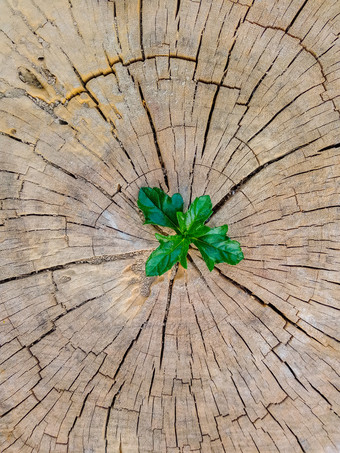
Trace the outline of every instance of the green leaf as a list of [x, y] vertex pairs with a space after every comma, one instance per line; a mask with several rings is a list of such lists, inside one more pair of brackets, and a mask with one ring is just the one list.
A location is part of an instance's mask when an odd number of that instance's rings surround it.
[[187, 265], [187, 255], [190, 243], [194, 244], [201, 253], [210, 271], [212, 271], [216, 263], [225, 262], [236, 266], [244, 257], [239, 242], [232, 240], [226, 236], [228, 225], [211, 228], [204, 224], [213, 213], [211, 200], [209, 195], [196, 198], [187, 211], [183, 214], [183, 197], [178, 193], [170, 197], [158, 188], [142, 187], [139, 193], [138, 206], [143, 211], [146, 223], [169, 227], [174, 229], [177, 234], [172, 236], [155, 235], [160, 243], [159, 247], [151, 253], [146, 263], [146, 276], [162, 275], [178, 262], [186, 269]]
[[153, 224], [172, 228], [177, 232], [179, 232], [179, 227], [176, 214], [183, 211], [183, 199], [181, 195], [177, 193], [170, 197], [157, 187], [152, 188], [146, 187], [142, 187], [139, 192], [138, 206], [143, 212], [145, 219], [145, 224]]
[[187, 260], [186, 258], [189, 246], [189, 240], [181, 235], [165, 236], [156, 233], [155, 235], [160, 243], [159, 247], [151, 253], [146, 263], [146, 275], [149, 276], [161, 275], [170, 269], [175, 263], [180, 262], [183, 267], [187, 269]]
[[239, 242], [230, 239], [225, 236], [228, 229], [228, 225], [223, 225], [223, 226], [212, 228], [206, 233], [198, 238], [192, 238], [192, 241], [197, 247], [201, 253], [210, 271], [214, 268], [215, 263], [225, 262], [232, 265], [238, 264], [244, 257]]
[[209, 195], [204, 195], [206, 196], [197, 197], [191, 205], [186, 213], [178, 212], [177, 217], [181, 233], [187, 233], [191, 237], [197, 237], [196, 233], [197, 229], [200, 230], [204, 223], [212, 214], [212, 203]]

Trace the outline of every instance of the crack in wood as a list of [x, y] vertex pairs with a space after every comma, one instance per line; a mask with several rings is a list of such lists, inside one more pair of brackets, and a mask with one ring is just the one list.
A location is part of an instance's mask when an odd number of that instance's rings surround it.
[[172, 293], [173, 286], [175, 277], [178, 271], [178, 266], [179, 268], [178, 262], [175, 267], [169, 282], [167, 297], [166, 305], [162, 325], [162, 335], [161, 346], [159, 364], [159, 369], [163, 368], [162, 367], [163, 357], [164, 353], [165, 339], [166, 328], [169, 310], [171, 301]]
[[142, 59], [145, 60], [145, 55], [143, 41], [143, 0], [138, 0], [139, 6], [139, 16], [140, 34], [140, 43]]
[[160, 165], [163, 171], [164, 182], [167, 189], [168, 191], [169, 189], [169, 183], [166, 169], [163, 157], [160, 148], [157, 137], [157, 133], [149, 108], [147, 104], [140, 84], [139, 83], [137, 84], [139, 93], [141, 98], [142, 104], [146, 112], [149, 121], [150, 127], [152, 132], [158, 158]]
[[[224, 197], [222, 197], [220, 201], [213, 206], [213, 212], [212, 216], [214, 216], [225, 204], [232, 196], [243, 188], [248, 182], [250, 180], [264, 169], [265, 169], [270, 165], [274, 164], [289, 156], [295, 152], [300, 150], [319, 140], [319, 138], [316, 138], [305, 144], [292, 149], [292, 150], [287, 153], [276, 158], [268, 161], [257, 168], [250, 173], [245, 177], [238, 183], [234, 185]], [[340, 143], [334, 143], [336, 144], [326, 146], [317, 151], [320, 153], [329, 149], [336, 148], [340, 147]]]
[[0, 285], [11, 281], [24, 279], [33, 275], [38, 275], [44, 273], [68, 268], [74, 265], [87, 264], [93, 264], [97, 265], [101, 264], [105, 262], [128, 259], [137, 256], [145, 254], [146, 250], [148, 253], [151, 249], [143, 250], [145, 249], [122, 253], [118, 253], [114, 255], [98, 255], [85, 259], [84, 258], [77, 260], [71, 261], [64, 264], [57, 265], [46, 268], [43, 268], [38, 270], [12, 277], [0, 280]]

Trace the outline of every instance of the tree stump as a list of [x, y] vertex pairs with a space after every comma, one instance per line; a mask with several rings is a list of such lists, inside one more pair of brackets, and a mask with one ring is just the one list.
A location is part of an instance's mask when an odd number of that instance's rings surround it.
[[[339, 3], [335, 0], [86, 0], [5, 0], [1, 1], [1, 218], [1, 375], [1, 453], [7, 453], [264, 452], [339, 452], [340, 446], [338, 381], [339, 361], [339, 225], [340, 213], [339, 84]], [[208, 225], [229, 224], [229, 236], [241, 243], [246, 258], [237, 267], [219, 263], [210, 274], [196, 250], [189, 250], [190, 260], [187, 272], [179, 266], [160, 277], [145, 277], [144, 262], [157, 245], [152, 225], [145, 225], [136, 203], [140, 186], [160, 187], [169, 194], [181, 192], [187, 206], [197, 195], [210, 194], [215, 209]]]

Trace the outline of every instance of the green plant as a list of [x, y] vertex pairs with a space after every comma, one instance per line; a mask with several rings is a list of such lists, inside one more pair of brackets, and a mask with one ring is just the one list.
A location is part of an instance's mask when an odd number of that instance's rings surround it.
[[196, 198], [184, 214], [183, 209], [183, 198], [178, 192], [171, 197], [158, 188], [142, 187], [139, 192], [138, 206], [143, 212], [145, 219], [144, 224], [152, 224], [172, 228], [177, 234], [168, 236], [156, 233], [155, 236], [160, 243], [159, 247], [150, 254], [145, 267], [147, 276], [162, 275], [178, 262], [186, 269], [187, 265], [187, 255], [191, 242], [195, 245], [200, 252], [210, 272], [216, 263], [226, 262], [236, 266], [244, 257], [239, 242], [230, 239], [226, 236], [228, 225], [213, 228], [203, 225], [213, 213], [210, 196], [206, 195]]

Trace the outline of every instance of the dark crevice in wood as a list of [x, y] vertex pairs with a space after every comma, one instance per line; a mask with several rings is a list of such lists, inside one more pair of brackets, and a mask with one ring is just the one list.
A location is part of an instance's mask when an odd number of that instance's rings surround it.
[[[304, 322], [309, 325], [314, 329], [318, 331], [323, 335], [329, 338], [335, 342], [336, 343], [340, 343], [340, 340], [337, 338], [323, 331], [317, 327], [316, 328], [315, 323], [312, 324], [310, 323], [306, 320], [302, 318], [303, 322]], [[333, 346], [329, 345], [327, 346], [331, 347]]]
[[139, 16], [140, 34], [140, 43], [141, 53], [143, 60], [145, 59], [145, 55], [143, 41], [143, 0], [139, 0]]
[[[261, 453], [261, 452], [258, 447], [252, 435], [251, 434], [250, 432], [249, 435], [252, 440], [254, 445], [255, 445], [256, 449], [257, 452], [260, 453]], [[238, 423], [238, 424], [241, 430], [242, 430], [242, 428], [239, 422]], [[250, 421], [251, 423], [251, 419], [248, 417]]]
[[[117, 228], [115, 228], [109, 225], [104, 225], [102, 226], [106, 229], [109, 229], [117, 232], [123, 235], [125, 235], [142, 240], [147, 241], [154, 243], [154, 240], [152, 239], [145, 239], [143, 238], [119, 229]], [[129, 240], [127, 239], [121, 238], [123, 239], [121, 240]]]
[[[236, 155], [240, 148], [241, 144], [242, 143], [252, 152], [259, 166], [260, 164], [258, 158], [255, 153], [246, 142], [243, 142], [239, 139], [237, 138], [240, 142], [233, 152], [232, 152], [230, 156], [226, 162], [220, 173], [230, 180], [232, 183], [233, 181], [224, 174], [225, 169], [226, 169], [233, 158]], [[218, 151], [212, 163], [211, 170], [213, 166], [218, 154]], [[210, 175], [210, 170], [209, 173]]]
[[92, 301], [97, 299], [99, 297], [92, 297], [94, 298], [87, 299], [84, 301], [72, 307], [67, 309], [64, 305], [65, 304], [59, 304], [64, 307], [65, 311], [65, 312], [60, 314], [54, 319], [52, 321], [54, 325], [52, 329], [46, 333], [29, 345], [29, 347], [33, 346], [38, 343], [45, 337], [49, 335], [55, 331], [57, 327], [56, 322], [60, 319], [64, 317], [71, 312], [83, 306]]
[[[208, 12], [203, 26], [201, 31], [200, 36], [198, 47], [196, 52], [196, 56], [194, 60], [195, 62], [195, 66], [193, 74], [193, 80], [194, 82], [198, 63], [198, 59], [202, 41], [204, 32], [206, 28], [207, 22], [210, 12], [212, 6], [212, 2], [209, 7], [209, 11]], [[198, 17], [199, 11], [201, 7], [201, 1], [200, 4], [198, 12], [195, 21], [195, 26], [197, 18]]]
[[218, 360], [216, 356], [215, 350], [212, 348], [211, 349], [212, 353], [215, 361], [219, 369], [219, 370], [223, 370], [222, 369], [219, 362], [218, 361]]
[[[283, 388], [276, 375], [276, 373], [274, 374], [270, 367], [269, 367], [265, 361], [266, 360], [262, 360], [262, 362], [268, 370], [276, 382], [279, 387], [286, 396], [285, 395], [285, 400], [288, 396], [284, 388]], [[270, 404], [267, 408], [268, 412], [272, 415], [270, 411], [270, 406], [271, 406]], [[276, 354], [275, 355], [282, 363], [282, 359]], [[272, 351], [273, 352], [275, 353], [276, 352]], [[281, 402], [282, 404], [282, 401]]]
[[156, 130], [150, 111], [146, 102], [145, 99], [142, 89], [139, 83], [137, 84], [142, 103], [142, 104], [147, 114], [147, 115], [152, 132], [158, 158], [161, 167], [163, 171], [164, 182], [167, 189], [168, 191], [169, 189], [169, 185], [167, 173], [162, 154], [160, 150], [159, 144], [158, 142]]
[[333, 407], [332, 403], [326, 398], [324, 394], [319, 391], [314, 385], [312, 385], [310, 381], [308, 381], [310, 386], [325, 400], [330, 407]]
[[240, 87], [227, 85], [224, 83], [223, 83], [220, 85], [219, 83], [212, 81], [208, 81], [201, 79], [194, 79], [195, 82], [200, 83], [207, 85], [211, 85], [220, 86], [224, 88], [228, 88], [228, 89], [241, 91], [241, 89]]
[[296, 323], [292, 321], [282, 312], [274, 305], [270, 303], [267, 304], [267, 305], [280, 316], [288, 323], [292, 325], [299, 330], [312, 339], [318, 343], [322, 345], [322, 343], [316, 338], [311, 335], [307, 332], [301, 327]]
[[285, 31], [287, 34], [289, 30], [293, 25], [304, 8], [307, 4], [309, 0], [304, 0], [304, 1], [293, 18], [289, 25], [286, 29]]
[[73, 24], [75, 27], [77, 34], [81, 39], [83, 41], [83, 45], [86, 45], [84, 38], [81, 32], [80, 31], [78, 24], [74, 16], [73, 11], [73, 6], [71, 0], [68, 0], [68, 1], [70, 8], [70, 13], [72, 20]]
[[[106, 69], [104, 70], [99, 71], [87, 77], [86, 78], [86, 79], [81, 76], [81, 78], [86, 86], [89, 82], [100, 77], [105, 77], [113, 74], [115, 77], [116, 75], [113, 65], [115, 64], [111, 64], [107, 54], [106, 55], [106, 51], [105, 54], [108, 65], [111, 69], [110, 71]], [[68, 97], [67, 99], [68, 101], [73, 98], [73, 97], [81, 94], [82, 93], [78, 93], [73, 96]], [[121, 62], [120, 57], [118, 57], [118, 62], [117, 60], [116, 64]], [[88, 90], [85, 86], [85, 92], [88, 93]]]
[[[257, 168], [250, 173], [238, 183], [232, 187], [229, 191], [213, 208], [213, 214], [212, 216], [216, 214], [232, 196], [242, 188], [248, 181], [270, 165], [274, 164], [287, 157], [293, 153], [302, 149], [321, 139], [319, 137], [303, 145], [297, 147], [293, 149], [287, 153], [274, 159], [268, 161]], [[318, 154], [326, 150], [334, 148], [339, 148], [340, 144], [333, 144], [335, 145], [330, 145], [319, 150], [318, 149]]]
[[144, 327], [147, 325], [152, 313], [152, 311], [150, 311], [148, 318], [143, 323], [140, 327], [136, 336], [135, 337], [131, 342], [125, 351], [121, 359], [113, 376], [114, 381], [115, 380], [117, 376], [125, 362], [127, 356], [133, 346], [138, 340], [142, 332]]
[[151, 379], [149, 389], [149, 397], [151, 397], [152, 388], [154, 380], [155, 374], [155, 368], [153, 364], [153, 370]]
[[[145, 56], [145, 58], [135, 58], [125, 62], [121, 62], [124, 67], [127, 67], [135, 63], [140, 62], [144, 62], [148, 60], [151, 60], [156, 59], [159, 57], [166, 57], [170, 59], [175, 59], [192, 62], [194, 63], [196, 62], [196, 58], [189, 56], [165, 53], [160, 53], [158, 54]], [[164, 80], [168, 80], [170, 79], [166, 79]], [[170, 65], [170, 60], [169, 63]]]
[[242, 23], [241, 19], [240, 19], [235, 29], [233, 36], [233, 42], [228, 52], [227, 59], [224, 67], [223, 74], [220, 85], [223, 85], [224, 80], [227, 74], [227, 71], [229, 66], [231, 55], [236, 43], [236, 38], [239, 28]]
[[68, 437], [70, 437], [70, 435], [74, 428], [78, 419], [80, 418], [84, 410], [87, 400], [93, 389], [86, 394], [86, 395], [84, 399], [79, 413], [75, 418], [71, 427], [68, 433]]
[[266, 303], [257, 296], [249, 289], [244, 286], [223, 273], [219, 268], [215, 266], [214, 268], [215, 272], [216, 270], [220, 276], [225, 280], [226, 280], [241, 290], [245, 292], [256, 300], [263, 306], [267, 306], [268, 304]]
[[34, 275], [38, 275], [42, 273], [48, 272], [65, 269], [69, 268], [70, 266], [82, 264], [93, 264], [97, 265], [105, 262], [112, 261], [128, 259], [134, 256], [140, 255], [144, 254], [146, 250], [138, 250], [129, 252], [113, 255], [100, 255], [92, 257], [86, 259], [82, 259], [68, 262], [64, 264], [49, 267], [27, 273], [21, 275], [0, 280], [0, 284], [1, 284], [16, 280], [20, 280]]
[[[65, 216], [61, 215], [46, 214], [36, 213], [30, 213], [28, 214], [21, 214], [16, 216], [10, 217], [6, 217], [6, 221], [10, 220], [14, 220], [29, 217], [52, 217], [58, 217], [65, 220], [66, 218]], [[35, 230], [25, 230], [25, 232], [30, 231], [37, 231]], [[74, 222], [68, 222], [71, 223], [76, 223]], [[83, 224], [81, 225], [88, 226], [84, 224]]]
[[[235, 103], [238, 105], [243, 105], [247, 106], [247, 109], [245, 113], [243, 114], [245, 115], [249, 108], [249, 105], [255, 93], [262, 83], [263, 81], [267, 76], [269, 72], [270, 71], [277, 60], [279, 56], [279, 53], [278, 53], [266, 70], [263, 75], [259, 80], [253, 89], [248, 99], [245, 103], [237, 102]], [[250, 140], [251, 139], [247, 140], [250, 141]]]
[[[303, 41], [308, 34], [310, 30], [308, 30], [304, 37], [301, 38], [290, 33], [288, 31], [291, 26], [290, 24], [286, 30], [281, 27], [268, 25], [264, 25], [251, 21], [246, 21], [252, 24], [256, 25], [264, 29], [269, 29], [281, 31], [286, 35], [294, 39], [298, 40], [299, 44], [302, 48], [296, 55], [288, 65], [286, 69], [287, 70], [302, 52], [303, 50], [313, 56], [319, 66], [321, 73], [325, 80], [321, 83], [326, 93], [327, 89], [325, 83], [327, 80], [327, 75], [324, 70], [323, 66], [320, 60], [320, 58], [333, 48], [335, 44], [331, 46], [325, 51], [318, 55], [312, 50], [306, 47]], [[334, 98], [329, 98], [330, 102], [332, 102], [334, 110], [335, 111], [339, 112], [334, 101]], [[306, 0], [302, 7], [299, 9], [301, 10], [307, 2], [309, 0]], [[300, 13], [298, 11], [297, 15]], [[295, 20], [293, 18], [293, 23]]]
[[191, 204], [192, 200], [193, 181], [194, 179], [194, 171], [196, 163], [198, 147], [196, 144], [195, 150], [194, 159], [193, 157], [192, 167], [190, 171], [189, 180], [190, 184], [189, 185], [190, 189], [189, 200], [189, 205]]
[[177, 398], [175, 395], [174, 400], [174, 425], [175, 443], [176, 447], [178, 447], [178, 443], [177, 426], [177, 413], [176, 402]]
[[162, 337], [161, 344], [160, 359], [159, 368], [161, 369], [162, 365], [164, 352], [165, 342], [165, 337], [166, 327], [168, 316], [171, 300], [174, 281], [176, 275], [178, 270], [179, 264], [178, 266], [178, 262], [174, 269], [173, 274], [169, 281], [168, 293], [167, 294], [167, 299], [164, 316], [162, 326]]
[[187, 257], [188, 261], [192, 264], [200, 276], [203, 281], [204, 281], [207, 287], [211, 293], [211, 294], [215, 294], [214, 293], [208, 283], [201, 271], [192, 258], [189, 253], [188, 253]]
[[[45, 158], [42, 154], [37, 151], [36, 150], [36, 146], [34, 150], [34, 151], [36, 155], [37, 155], [48, 165], [53, 167], [71, 177], [74, 179], [78, 179], [78, 177], [83, 180], [87, 183], [91, 183], [89, 181], [84, 178], [80, 177], [77, 175], [76, 175], [62, 167], [52, 162]], [[107, 194], [109, 199], [112, 197], [108, 194]]]
[[[283, 267], [298, 268], [304, 268], [308, 269], [321, 270], [328, 271], [331, 270], [326, 268], [314, 266], [308, 265], [303, 265], [295, 264], [297, 265], [291, 264], [281, 264], [279, 265]], [[302, 211], [302, 212], [306, 212], [306, 211]], [[311, 212], [309, 211], [307, 211], [307, 212]], [[320, 209], [315, 209], [318, 210]]]
[[319, 83], [315, 85], [314, 85], [296, 96], [287, 104], [278, 111], [266, 124], [247, 140], [249, 142], [252, 140], [257, 136], [275, 120], [283, 111], [291, 106], [296, 100], [309, 91], [315, 88], [321, 84]]
[[[22, 404], [29, 398], [33, 395], [31, 394], [28, 395], [28, 396], [18, 403], [6, 411], [1, 413], [1, 418], [3, 419], [9, 414], [16, 409]], [[39, 400], [33, 408], [34, 410], [34, 407], [37, 407], [35, 406], [41, 402]], [[36, 399], [34, 395], [32, 396]]]
[[222, 273], [219, 268], [215, 267], [219, 274], [221, 276], [240, 289], [245, 292], [258, 302], [263, 306], [267, 306], [277, 313], [279, 316], [285, 320], [285, 322], [291, 324], [310, 338], [314, 340], [320, 344], [323, 344], [319, 340], [311, 335], [307, 332], [299, 325], [290, 319], [274, 305], [271, 303], [266, 303], [250, 290], [231, 278]]
[[207, 141], [212, 119], [212, 117], [215, 107], [217, 99], [221, 86], [223, 86], [223, 83], [227, 74], [227, 72], [230, 60], [231, 54], [233, 50], [236, 43], [236, 37], [241, 21], [241, 19], [235, 29], [235, 31], [233, 37], [233, 42], [228, 52], [228, 54], [226, 62], [221, 80], [216, 89], [212, 100], [211, 106], [208, 117], [204, 136], [201, 154], [201, 158], [202, 158], [205, 152]]
[[340, 143], [336, 143], [336, 144], [329, 145], [317, 151], [317, 153], [320, 153], [327, 150], [335, 148], [340, 148]]
[[235, 332], [240, 338], [250, 352], [253, 357], [253, 352], [248, 344], [243, 337], [233, 325], [229, 322], [228, 324], [232, 327]]
[[292, 434], [295, 438], [303, 453], [306, 453], [306, 451], [303, 447], [301, 442], [297, 435], [293, 432], [291, 428], [286, 424], [287, 427]]
[[175, 15], [175, 19], [176, 21], [179, 12], [180, 6], [180, 4], [181, 0], [176, 0], [176, 6]]
[[53, 327], [42, 335], [37, 339], [28, 345], [27, 344], [27, 348], [31, 348], [32, 347], [38, 343], [46, 337], [53, 333], [56, 330], [55, 321], [60, 318], [60, 317], [64, 315], [63, 313], [56, 318], [52, 320], [49, 320], [52, 322], [53, 326]]
[[[118, 45], [120, 49], [120, 52], [122, 52], [121, 42], [120, 41], [118, 29], [117, 18], [116, 7], [116, 3], [114, 0], [113, 7], [113, 12], [114, 24], [114, 28], [117, 40]], [[119, 1], [121, 0], [117, 0]]]
[[[295, 373], [291, 367], [287, 362], [287, 361], [282, 362], [286, 365], [296, 380], [301, 386], [305, 388], [305, 390], [307, 390], [304, 384], [300, 381]], [[276, 355], [278, 355], [274, 352], [276, 351], [273, 351]]]
[[107, 416], [106, 418], [104, 430], [105, 448], [105, 453], [107, 453], [109, 452], [108, 447], [108, 437], [107, 439], [109, 421], [110, 421], [111, 412], [113, 408], [118, 395], [119, 395], [125, 382], [126, 381], [123, 381], [118, 390], [113, 397], [110, 405], [107, 412]]
[[186, 290], [188, 298], [189, 301], [193, 309], [195, 317], [196, 322], [199, 329], [202, 342], [206, 354], [207, 354], [207, 350], [206, 347], [202, 330], [201, 326], [198, 319], [196, 309], [194, 304], [190, 297], [188, 289], [187, 283], [185, 283]]
[[[256, 0], [252, 0], [250, 5], [242, 5], [247, 7], [247, 10], [243, 18], [242, 23], [244, 23], [247, 19], [247, 17], [255, 1]], [[242, 4], [241, 2], [240, 4]]]
[[0, 135], [5, 136], [14, 140], [23, 144], [34, 146], [36, 144], [34, 143], [28, 142], [21, 139], [17, 137], [7, 133], [0, 131]]
[[[130, 60], [126, 62], [124, 62], [119, 54], [116, 61], [108, 64], [112, 70], [111, 72], [107, 72], [107, 70], [102, 70], [95, 74], [90, 75], [86, 78], [81, 77], [85, 84], [86, 84], [90, 81], [99, 77], [106, 76], [111, 74], [115, 74], [114, 66], [117, 64], [121, 64], [122, 66], [127, 68], [134, 63], [143, 62], [150, 60], [156, 59], [160, 57], [165, 57], [169, 58], [169, 63], [171, 59], [178, 60], [187, 61], [195, 64], [194, 75], [192, 79], [195, 82], [204, 84], [209, 85], [213, 85], [219, 87], [225, 87], [231, 89], [236, 89], [240, 91], [242, 89], [239, 87], [229, 86], [224, 84], [224, 82], [210, 81], [202, 79], [195, 79], [195, 73], [198, 62], [197, 57], [193, 57], [189, 56], [172, 54], [160, 54], [153, 55], [148, 55], [143, 58], [135, 58]], [[81, 94], [78, 92], [66, 97], [62, 102], [69, 101], [73, 98]], [[83, 88], [85, 92], [89, 91], [85, 88]], [[172, 80], [170, 79], [161, 79], [164, 80]]]
[[[233, 383], [237, 393], [243, 405], [243, 409], [244, 407], [245, 409], [246, 405], [239, 391], [238, 387], [235, 382], [233, 378], [233, 374], [231, 372], [230, 377]], [[235, 419], [231, 421], [237, 420]], [[245, 415], [244, 413], [243, 415]]]
[[211, 121], [217, 98], [219, 92], [220, 86], [217, 86], [212, 100], [211, 106], [208, 117], [205, 131], [203, 140], [203, 144], [201, 154], [201, 158], [202, 158], [205, 152], [205, 151], [207, 140], [208, 135], [211, 124]]
[[86, 86], [88, 82], [94, 78], [96, 77], [94, 76], [89, 77], [86, 81], [84, 80], [79, 72], [76, 68], [71, 62], [66, 54], [64, 53], [71, 65], [73, 70], [77, 76], [84, 90], [95, 104], [95, 108], [104, 121], [112, 126], [112, 124], [108, 119], [101, 109], [97, 100], [90, 90]]
[[[138, 172], [134, 163], [126, 149], [116, 133], [113, 122], [112, 124], [111, 122], [112, 130], [111, 132], [113, 137], [119, 145], [122, 150], [124, 153], [133, 169], [138, 178], [139, 177], [141, 176]], [[124, 178], [124, 180], [127, 184], [129, 182]]]
[[[56, 270], [63, 269], [67, 266], [65, 265], [55, 265], [57, 266], [52, 266], [52, 267], [39, 270], [30, 272], [31, 273], [26, 273], [18, 276], [6, 278], [7, 279], [0, 280], [0, 284], [2, 284], [16, 280], [20, 280], [29, 277], [33, 275], [37, 275], [42, 273]], [[79, 261], [76, 261], [68, 263], [70, 265], [79, 263]]]
[[199, 54], [201, 47], [203, 36], [204, 28], [203, 31], [201, 33], [199, 42], [196, 54], [195, 63], [195, 67], [193, 73], [192, 80], [195, 81], [196, 74], [198, 62]]
[[[304, 171], [297, 172], [282, 178], [282, 180], [284, 180], [292, 178], [305, 174], [310, 174], [313, 172], [319, 171], [324, 169], [327, 168], [332, 168], [332, 166], [328, 165], [326, 166], [320, 166], [316, 168], [309, 169]], [[317, 156], [318, 156], [318, 154], [316, 154], [312, 157]], [[312, 156], [308, 156], [309, 158]]]
[[[313, 299], [313, 298], [308, 301], [308, 302], [324, 306], [328, 308], [329, 309], [333, 310], [340, 311], [340, 306], [339, 308], [334, 306], [323, 303], [319, 301]], [[338, 282], [332, 282], [327, 280], [321, 279], [322, 280], [332, 284], [340, 285], [340, 283]]]
[[[202, 429], [201, 422], [199, 414], [197, 405], [197, 401], [196, 396], [194, 392], [192, 392], [191, 383], [192, 385], [192, 378], [191, 381], [189, 384], [189, 391], [192, 396], [192, 397], [194, 401], [196, 416], [200, 432], [202, 439], [203, 434]], [[201, 444], [201, 441], [200, 442]]]

